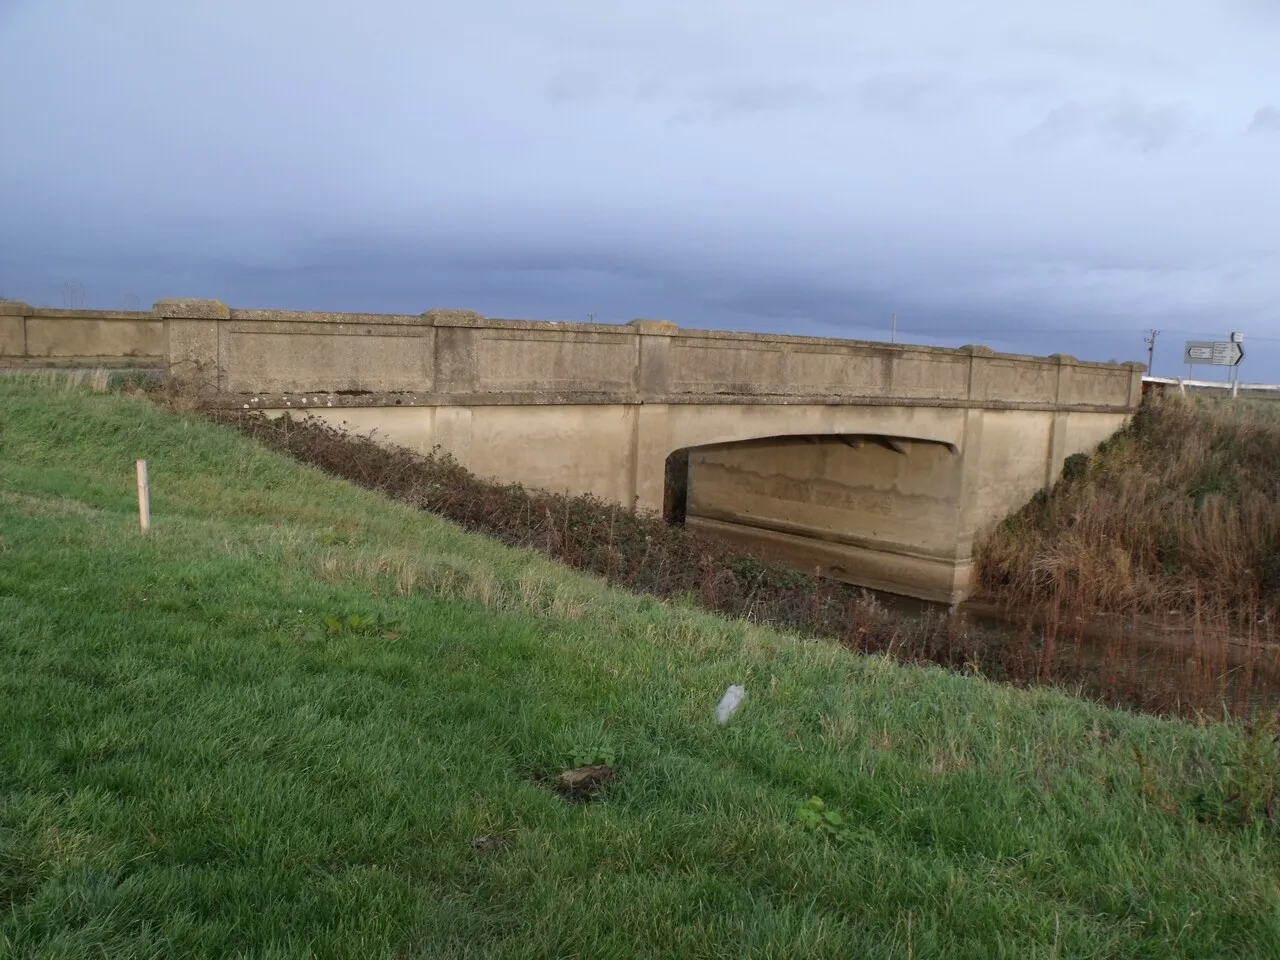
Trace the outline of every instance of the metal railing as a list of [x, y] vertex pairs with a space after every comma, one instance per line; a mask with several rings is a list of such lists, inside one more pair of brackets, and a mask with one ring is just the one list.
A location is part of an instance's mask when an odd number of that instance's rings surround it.
[[1280, 399], [1280, 384], [1273, 384], [1194, 380], [1186, 378], [1176, 378], [1143, 376], [1144, 392], [1147, 384], [1158, 385], [1162, 388], [1177, 387], [1180, 393], [1214, 391], [1220, 391], [1232, 397], [1236, 397], [1240, 395], [1261, 394]]

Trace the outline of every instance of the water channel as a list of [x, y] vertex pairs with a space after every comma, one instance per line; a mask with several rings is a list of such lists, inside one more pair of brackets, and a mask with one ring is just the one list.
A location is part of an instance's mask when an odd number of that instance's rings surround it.
[[1271, 625], [1259, 624], [1253, 636], [1227, 635], [1197, 626], [1193, 620], [1172, 611], [1162, 619], [1108, 615], [1066, 618], [1056, 624], [1018, 609], [1006, 609], [988, 600], [968, 600], [951, 611], [946, 605], [879, 591], [866, 591], [882, 606], [907, 618], [939, 620], [954, 616], [959, 628], [978, 638], [984, 648], [1025, 649], [1038, 662], [1049, 652], [1051, 678], [1064, 688], [1080, 682], [1084, 695], [1113, 691], [1108, 700], [1124, 702], [1145, 709], [1189, 713], [1227, 710], [1238, 715], [1280, 708], [1280, 637]]

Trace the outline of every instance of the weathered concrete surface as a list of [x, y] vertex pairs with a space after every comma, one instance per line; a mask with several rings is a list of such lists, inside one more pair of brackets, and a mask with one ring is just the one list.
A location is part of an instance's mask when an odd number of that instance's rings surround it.
[[1126, 420], [1140, 400], [1142, 366], [996, 354], [984, 347], [946, 349], [817, 338], [684, 330], [661, 319], [614, 325], [491, 320], [466, 310], [433, 310], [421, 315], [374, 315], [231, 309], [216, 300], [169, 300], [156, 303], [151, 315], [86, 316], [82, 311], [43, 326], [41, 311], [0, 311], [0, 356], [42, 348], [52, 357], [115, 347], [162, 352], [170, 375], [190, 382], [214, 405], [297, 415], [304, 411], [427, 453], [438, 445], [481, 476], [662, 510], [667, 456], [688, 449], [687, 519], [702, 526], [851, 582], [951, 602], [967, 595], [973, 540], [1056, 478], [1067, 455], [1092, 449]]
[[17, 366], [102, 365], [107, 366], [156, 366], [164, 359], [162, 323], [150, 312], [120, 312], [39, 308], [15, 301], [0, 301], [0, 365]]
[[[687, 513], [690, 523], [745, 542], [757, 542], [796, 565], [877, 588], [947, 600], [968, 568], [957, 562], [957, 530], [963, 461], [948, 444], [907, 440], [888, 444], [862, 435], [820, 436], [783, 437], [690, 451]], [[962, 422], [963, 412], [949, 411], [944, 416]]]

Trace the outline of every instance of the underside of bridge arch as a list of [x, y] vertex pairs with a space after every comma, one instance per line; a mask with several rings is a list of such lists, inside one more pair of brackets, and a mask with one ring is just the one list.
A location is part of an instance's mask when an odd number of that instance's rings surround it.
[[841, 433], [784, 435], [678, 449], [667, 460], [664, 514], [670, 522], [682, 522], [805, 570], [860, 585], [947, 602], [967, 583], [968, 557], [957, 557], [963, 463], [954, 442], [890, 434]]

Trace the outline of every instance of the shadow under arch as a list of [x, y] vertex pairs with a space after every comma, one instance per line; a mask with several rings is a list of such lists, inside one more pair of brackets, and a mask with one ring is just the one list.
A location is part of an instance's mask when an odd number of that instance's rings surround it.
[[837, 443], [855, 449], [868, 446], [882, 448], [905, 456], [913, 445], [945, 448], [952, 456], [958, 456], [960, 448], [954, 443], [937, 439], [874, 433], [838, 433], [826, 434], [804, 433], [800, 434], [784, 434], [678, 448], [666, 457], [664, 472], [663, 518], [667, 523], [683, 525], [687, 518], [691, 453], [765, 444], [782, 445], [790, 443], [801, 444]]
[[683, 525], [687, 515], [689, 463], [690, 450], [695, 448], [685, 448], [676, 449], [666, 457], [664, 475], [663, 518], [668, 524]]

